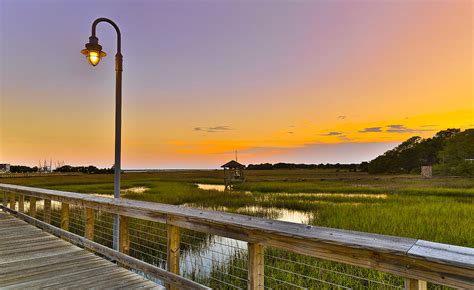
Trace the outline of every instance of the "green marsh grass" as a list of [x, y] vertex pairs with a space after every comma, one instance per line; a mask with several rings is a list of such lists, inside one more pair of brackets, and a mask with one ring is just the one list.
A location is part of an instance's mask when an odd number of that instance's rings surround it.
[[[270, 218], [279, 216], [272, 209], [286, 209], [303, 211], [311, 214], [310, 224], [320, 226], [415, 238], [469, 247], [474, 247], [474, 178], [464, 178], [448, 177], [425, 179], [412, 175], [378, 175], [374, 176], [362, 173], [336, 172], [320, 170], [270, 170], [266, 171], [247, 171], [247, 182], [237, 186], [234, 192], [222, 192], [214, 190], [200, 190], [195, 183], [223, 184], [222, 171], [189, 171], [146, 173], [125, 173], [122, 178], [122, 188], [146, 187], [148, 190], [142, 193], [123, 193], [124, 198], [179, 205], [192, 205], [197, 207], [229, 211]], [[0, 183], [9, 183], [44, 188], [85, 193], [113, 194], [113, 175], [79, 175], [23, 178], [0, 178]], [[391, 284], [399, 285], [400, 279], [387, 274], [325, 261], [316, 261], [312, 258], [283, 252], [276, 249], [268, 249], [269, 253], [299, 262], [303, 261], [329, 269], [336, 269], [347, 274], [354, 274]], [[319, 277], [358, 289], [359, 288], [380, 289], [375, 285], [366, 285], [362, 282], [343, 275], [329, 274], [330, 271], [318, 270], [280, 261], [272, 261], [274, 267], [282, 267], [301, 272], [301, 274]], [[241, 284], [241, 280], [232, 281], [232, 275], [222, 278], [222, 272], [238, 274], [231, 266], [245, 264], [245, 254], [239, 253], [226, 264], [215, 264], [210, 277], [203, 278], [192, 272], [188, 276], [206, 280], [209, 285], [219, 285], [215, 280], [222, 279]], [[281, 271], [272, 273], [279, 279], [285, 279], [306, 285], [307, 281], [300, 280], [293, 275]], [[212, 241], [212, 236], [203, 234], [197, 248], [207, 248]], [[183, 253], [196, 253], [196, 248], [189, 246], [192, 242], [185, 239], [182, 248]], [[244, 209], [256, 205], [263, 210], [256, 211]], [[110, 220], [103, 222], [108, 231]], [[144, 244], [152, 248], [153, 244]]]

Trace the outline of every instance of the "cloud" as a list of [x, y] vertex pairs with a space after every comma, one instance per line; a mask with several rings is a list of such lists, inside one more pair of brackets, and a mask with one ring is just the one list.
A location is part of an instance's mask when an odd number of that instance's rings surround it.
[[422, 129], [408, 128], [403, 125], [396, 124], [394, 125], [388, 125], [386, 130], [385, 131], [385, 132], [394, 133], [416, 133], [423, 132], [432, 131], [434, 130], [426, 129]]
[[295, 132], [291, 131], [286, 132], [289, 134], [295, 134], [293, 133]]
[[343, 120], [347, 118], [347, 116], [343, 115], [341, 115], [336, 118], [341, 119]]
[[[430, 132], [435, 130], [428, 129], [428, 128], [433, 127], [438, 125], [423, 125], [419, 127], [421, 128], [409, 128], [404, 125], [398, 124], [392, 124], [384, 127], [368, 127], [358, 131], [360, 133], [372, 133], [376, 132], [378, 133], [382, 132], [391, 133], [411, 133]], [[427, 128], [427, 129], [421, 129], [423, 128]]]
[[342, 132], [332, 131], [324, 134], [320, 134], [320, 136], [336, 136], [339, 140], [344, 141], [351, 141], [352, 139], [347, 137], [347, 133], [346, 132]]
[[348, 135], [343, 134], [345, 135], [339, 135], [338, 138], [342, 141], [351, 141], [352, 139], [348, 137], [346, 136]]
[[227, 126], [219, 125], [221, 126], [207, 127], [196, 127], [195, 126], [194, 131], [198, 131], [210, 133], [215, 133], [227, 131], [233, 130], [234, 129], [228, 126]]
[[402, 129], [407, 128], [403, 125], [395, 124], [397, 125], [388, 125], [387, 127], [391, 129]]
[[329, 132], [325, 134], [319, 134], [322, 136], [337, 136], [345, 134], [342, 132], [330, 131], [332, 132]]
[[359, 133], [365, 133], [378, 132], [382, 132], [382, 127], [369, 127], [367, 128], [362, 129], [364, 130], [359, 130]]

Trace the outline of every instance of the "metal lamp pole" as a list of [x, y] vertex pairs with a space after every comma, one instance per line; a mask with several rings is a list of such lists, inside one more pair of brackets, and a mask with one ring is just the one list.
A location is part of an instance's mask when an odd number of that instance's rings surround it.
[[[98, 39], [96, 36], [96, 26], [101, 22], [106, 22], [112, 25], [116, 31], [117, 35], [117, 51], [115, 57], [116, 83], [116, 90], [115, 125], [115, 152], [114, 175], [114, 198], [120, 198], [120, 185], [121, 163], [121, 122], [122, 100], [122, 66], [123, 60], [121, 52], [121, 34], [117, 25], [111, 20], [107, 18], [97, 18], [92, 25], [92, 33], [89, 38], [89, 42], [85, 46], [86, 48], [81, 51], [88, 59], [91, 64], [95, 66], [99, 63], [101, 58], [106, 56], [106, 53], [102, 51], [102, 47], [98, 43]], [[113, 234], [113, 248], [118, 251], [119, 237], [119, 215], [114, 215]]]

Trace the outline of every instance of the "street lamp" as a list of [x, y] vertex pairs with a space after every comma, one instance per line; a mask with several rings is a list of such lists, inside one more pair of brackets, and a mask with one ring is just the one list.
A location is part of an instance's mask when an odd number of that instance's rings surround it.
[[[119, 28], [112, 20], [105, 18], [97, 18], [92, 25], [92, 33], [89, 39], [89, 43], [85, 44], [86, 49], [84, 49], [80, 52], [85, 55], [91, 65], [95, 66], [100, 62], [101, 58], [105, 57], [106, 53], [102, 51], [102, 46], [98, 44], [98, 39], [96, 36], [96, 26], [101, 22], [106, 22], [110, 24], [115, 28], [117, 35], [117, 52], [115, 56], [116, 84], [116, 97], [115, 120], [115, 152], [114, 175], [114, 198], [120, 198], [120, 185], [121, 163], [121, 119], [122, 97], [122, 65], [121, 42], [121, 34]], [[113, 234], [113, 248], [118, 251], [119, 223], [119, 215], [114, 215]]]

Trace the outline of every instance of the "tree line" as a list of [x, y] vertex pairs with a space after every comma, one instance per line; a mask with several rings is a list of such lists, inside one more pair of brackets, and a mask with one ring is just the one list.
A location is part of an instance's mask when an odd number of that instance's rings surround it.
[[368, 163], [368, 173], [419, 173], [421, 166], [428, 165], [433, 166], [433, 174], [447, 175], [474, 176], [474, 129], [469, 129], [462, 131], [459, 129], [449, 129], [440, 131], [430, 138], [423, 138], [416, 136], [410, 138], [393, 149], [387, 151]]
[[284, 163], [279, 163], [273, 164], [269, 163], [253, 164], [249, 164], [246, 168], [249, 170], [263, 170], [286, 169], [327, 169], [342, 170], [352, 172], [364, 171], [368, 171], [368, 162], [363, 162], [359, 164], [355, 163], [347, 164], [336, 163], [336, 164], [325, 163], [327, 164], [320, 163], [322, 164], [306, 164]]
[[332, 169], [337, 171], [342, 170], [352, 172], [368, 172], [372, 174], [390, 173], [395, 174], [401, 174], [420, 173], [421, 166], [428, 165], [433, 166], [434, 174], [443, 175], [474, 176], [474, 129], [469, 129], [462, 131], [459, 129], [448, 129], [437, 132], [432, 138], [423, 138], [419, 136], [415, 136], [410, 138], [394, 148], [377, 157], [369, 162], [347, 164], [333, 163], [320, 164], [271, 163], [251, 164], [247, 165], [248, 170], [300, 169]]
[[[76, 173], [95, 174], [99, 174], [114, 173], [114, 168], [98, 168], [92, 165], [88, 166], [76, 166], [64, 165], [53, 170], [53, 172], [70, 173]], [[37, 166], [32, 167], [20, 165], [10, 165], [10, 173], [33, 173], [41, 171]]]
[[75, 166], [65, 165], [55, 169], [54, 172], [71, 173], [76, 173], [95, 174], [99, 174], [114, 173], [114, 169], [112, 168], [96, 168], [98, 167], [92, 165], [86, 166]]

